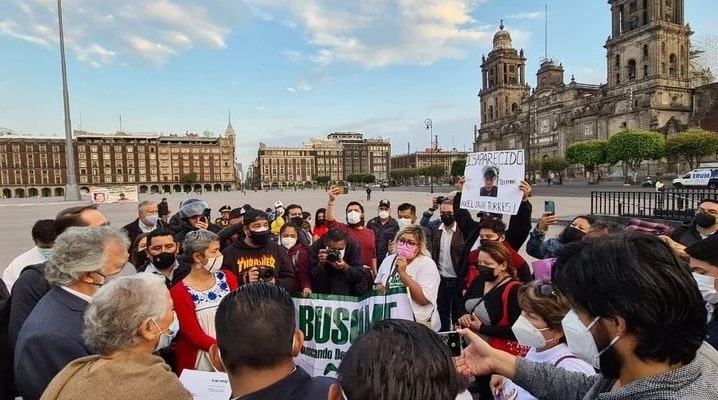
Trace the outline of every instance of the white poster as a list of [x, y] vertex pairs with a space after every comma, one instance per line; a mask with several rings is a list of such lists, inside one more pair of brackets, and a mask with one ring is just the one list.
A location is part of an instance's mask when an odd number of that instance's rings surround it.
[[461, 200], [461, 207], [465, 209], [477, 210], [491, 213], [516, 215], [523, 196], [518, 186], [525, 176], [525, 159], [523, 150], [506, 150], [504, 151], [478, 152], [468, 154], [464, 175], [465, 179]]
[[93, 203], [97, 204], [114, 203], [134, 203], [138, 202], [138, 191], [137, 186], [122, 186], [120, 187], [94, 187], [90, 188], [90, 192]]
[[360, 297], [312, 294], [307, 298], [299, 296], [293, 298], [297, 312], [297, 326], [304, 334], [306, 340], [299, 356], [295, 359], [295, 363], [312, 376], [325, 376], [336, 377], [336, 372], [341, 360], [355, 339], [369, 328], [373, 323], [385, 319], [402, 319], [413, 320], [413, 312], [405, 288], [389, 290], [386, 295], [376, 292]]

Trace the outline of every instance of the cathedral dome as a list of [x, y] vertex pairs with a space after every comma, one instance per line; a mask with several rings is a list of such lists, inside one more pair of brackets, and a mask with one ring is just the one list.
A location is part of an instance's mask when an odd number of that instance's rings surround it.
[[493, 40], [493, 50], [505, 49], [509, 49], [513, 48], [512, 45], [512, 40], [510, 34], [507, 30], [504, 30], [503, 20], [500, 26], [500, 30], [494, 35]]

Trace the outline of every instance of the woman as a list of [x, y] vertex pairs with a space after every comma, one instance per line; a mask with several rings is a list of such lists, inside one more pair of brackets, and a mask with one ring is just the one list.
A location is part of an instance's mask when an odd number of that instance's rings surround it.
[[[518, 294], [518, 301], [522, 311], [521, 315], [513, 325], [512, 329], [519, 343], [530, 348], [525, 358], [532, 361], [551, 364], [569, 371], [580, 372], [588, 376], [595, 374], [595, 370], [588, 364], [571, 353], [566, 343], [561, 322], [570, 309], [566, 299], [557, 295], [549, 280], [538, 280], [520, 288]], [[537, 399], [528, 392], [511, 381], [500, 376], [493, 376], [491, 386], [497, 398], [502, 399], [530, 400]]]
[[385, 258], [380, 267], [375, 281], [376, 289], [383, 293], [394, 288], [405, 287], [411, 303], [415, 320], [437, 332], [440, 328], [440, 321], [436, 306], [440, 277], [438, 269], [427, 248], [427, 240], [422, 228], [418, 225], [410, 225], [400, 230], [395, 237], [396, 248], [395, 253]]
[[328, 228], [325, 222], [325, 218], [326, 208], [318, 208], [315, 214], [315, 225], [313, 229], [313, 236], [314, 242], [320, 238], [328, 232]]
[[280, 228], [279, 241], [282, 247], [286, 249], [289, 257], [292, 261], [294, 271], [297, 278], [298, 286], [302, 291], [305, 298], [312, 293], [311, 282], [310, 257], [307, 248], [298, 241], [299, 230], [295, 224], [287, 223]]
[[133, 265], [138, 271], [142, 270], [144, 266], [149, 260], [146, 252], [147, 244], [147, 238], [148, 232], [144, 232], [137, 236], [137, 237], [131, 246], [130, 255], [130, 261]]
[[238, 287], [236, 277], [231, 273], [226, 273], [220, 270], [223, 260], [220, 249], [219, 236], [207, 230], [196, 230], [188, 233], [182, 245], [185, 261], [192, 265], [190, 274], [170, 290], [180, 324], [180, 328], [176, 348], [176, 370], [179, 375], [183, 369], [193, 369], [205, 371], [214, 371], [208, 355], [208, 351], [211, 345], [216, 344], [214, 320], [216, 309], [223, 297]]
[[[510, 253], [502, 243], [490, 241], [483, 241], [477, 256], [477, 268], [481, 279], [476, 279], [467, 291], [465, 298], [465, 314], [459, 318], [459, 324], [476, 332], [493, 347], [509, 352], [515, 355], [523, 355], [528, 349], [518, 344], [511, 327], [521, 314], [521, 310], [518, 303], [518, 292], [521, 285], [515, 278], [516, 272], [512, 264]], [[491, 390], [489, 386], [490, 376], [481, 376], [476, 379], [476, 388], [482, 398], [492, 398]]]
[[556, 224], [558, 220], [556, 215], [551, 213], [544, 213], [537, 224], [536, 228], [530, 232], [529, 239], [526, 245], [526, 252], [531, 256], [538, 259], [555, 258], [559, 250], [564, 246], [569, 243], [581, 241], [585, 235], [590, 230], [591, 226], [595, 221], [594, 217], [585, 215], [574, 218], [568, 227], [556, 238], [544, 239], [549, 227]]
[[84, 336], [87, 344], [98, 352], [98, 354], [77, 359], [66, 366], [51, 382], [42, 396], [41, 400], [115, 399], [119, 400], [192, 399], [191, 393], [186, 390], [162, 359], [152, 353], [169, 345], [179, 328], [172, 301], [162, 279], [149, 273], [117, 278], [102, 286], [93, 298], [84, 314], [85, 327]]

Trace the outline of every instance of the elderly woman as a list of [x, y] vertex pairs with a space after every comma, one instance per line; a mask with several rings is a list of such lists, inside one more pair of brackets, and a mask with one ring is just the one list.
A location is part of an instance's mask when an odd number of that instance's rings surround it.
[[155, 399], [192, 399], [192, 395], [183, 386], [167, 364], [153, 352], [169, 344], [179, 327], [173, 309], [172, 301], [162, 279], [149, 274], [138, 274], [133, 276], [117, 278], [101, 288], [94, 297], [84, 315], [84, 336], [88, 345], [97, 351], [98, 355], [83, 357], [72, 362], [56, 375], [42, 396], [41, 400], [108, 399], [122, 400]]
[[182, 245], [185, 261], [192, 265], [189, 275], [171, 289], [171, 295], [181, 327], [178, 336], [176, 348], [176, 373], [181, 373], [183, 369], [191, 369], [207, 371], [215, 370], [210, 361], [208, 353], [210, 346], [216, 344], [215, 324], [214, 323], [216, 310], [222, 298], [238, 287], [235, 275], [219, 270], [223, 262], [223, 257], [220, 251], [220, 238], [215, 233], [201, 229], [187, 233]]
[[440, 321], [436, 306], [440, 277], [438, 269], [427, 248], [427, 240], [422, 228], [417, 225], [409, 225], [398, 232], [395, 239], [396, 247], [395, 254], [386, 257], [380, 267], [375, 281], [376, 289], [382, 292], [395, 288], [406, 288], [411, 302], [415, 320], [427, 326], [437, 332], [440, 328]]

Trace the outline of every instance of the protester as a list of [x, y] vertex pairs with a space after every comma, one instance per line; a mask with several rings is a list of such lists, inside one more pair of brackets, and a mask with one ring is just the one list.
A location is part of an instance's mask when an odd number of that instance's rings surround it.
[[224, 298], [219, 305], [215, 322], [218, 343], [210, 349], [213, 364], [228, 374], [232, 392], [232, 399], [251, 400], [276, 400], [280, 399], [301, 400], [323, 400], [328, 398], [329, 388], [335, 380], [324, 377], [312, 377], [294, 364], [294, 358], [298, 356], [302, 350], [304, 342], [304, 334], [296, 328], [297, 318], [294, 304], [290, 295], [280, 287], [263, 282], [257, 282], [244, 285]]
[[129, 253], [129, 261], [135, 268], [138, 272], [144, 269], [149, 261], [146, 251], [147, 245], [147, 235], [150, 233], [142, 233], [137, 236], [130, 246]]
[[400, 230], [410, 225], [418, 223], [417, 222], [416, 207], [410, 203], [403, 203], [398, 206], [397, 211], [397, 223]]
[[706, 341], [718, 350], [718, 315], [715, 311], [718, 304], [718, 293], [716, 283], [718, 276], [718, 237], [712, 237], [696, 242], [685, 249], [685, 253], [689, 256], [689, 264], [695, 280], [703, 298], [707, 312], [707, 334]]
[[389, 200], [380, 200], [378, 208], [378, 216], [371, 219], [367, 224], [367, 229], [373, 230], [375, 237], [375, 241], [377, 265], [380, 265], [387, 254], [389, 246], [389, 244], [394, 238], [399, 229], [397, 220], [390, 216], [391, 209]]
[[[506, 242], [506, 226], [502, 220], [489, 217], [485, 217], [479, 224], [479, 241], [472, 246], [469, 258], [470, 265], [474, 266], [478, 252], [483, 244], [489, 241], [501, 243], [509, 253], [512, 261], [512, 264], [516, 272], [516, 277], [520, 282], [525, 283], [530, 282], [532, 278], [531, 270], [524, 258]], [[470, 268], [466, 281], [466, 287], [470, 286], [473, 281], [479, 275], [477, 268]]]
[[[148, 200], [140, 202], [137, 208], [138, 212], [138, 218], [121, 228], [128, 236], [130, 243], [134, 243], [136, 238], [142, 233], [146, 233], [150, 232], [158, 227], [164, 227], [164, 222], [161, 222], [158, 213], [158, 203]], [[139, 267], [136, 264], [135, 267]]]
[[338, 229], [330, 229], [327, 233], [314, 243], [310, 250], [313, 288], [316, 293], [327, 294], [357, 296], [367, 293], [371, 288], [372, 277], [369, 271], [363, 267], [359, 245], [344, 232]]
[[52, 253], [52, 249], [56, 236], [53, 219], [42, 219], [35, 222], [31, 231], [31, 235], [34, 245], [33, 247], [15, 258], [11, 261], [3, 272], [2, 279], [7, 287], [8, 291], [12, 292], [12, 287], [15, 282], [24, 268], [30, 265], [44, 263]]
[[528, 255], [538, 259], [555, 258], [559, 250], [567, 244], [580, 241], [589, 231], [596, 218], [592, 216], [583, 215], [574, 218], [569, 225], [562, 232], [557, 238], [544, 238], [549, 227], [558, 223], [558, 217], [552, 213], [544, 213], [539, 220], [535, 229], [531, 230], [529, 240], [526, 245], [526, 251]]
[[429, 232], [429, 242], [433, 242], [433, 238], [431, 236], [438, 226], [442, 224], [441, 218], [436, 219], [432, 219], [435, 211], [440, 209], [441, 205], [448, 200], [453, 206], [453, 200], [457, 192], [458, 191], [452, 191], [445, 196], [441, 196], [433, 197], [431, 205], [428, 210], [423, 212], [419, 223], [422, 227], [426, 228]]
[[338, 378], [341, 391], [334, 391], [328, 400], [395, 400], [399, 399], [454, 400], [463, 388], [460, 388], [459, 378], [447, 346], [438, 335], [415, 321], [399, 320], [382, 320], [371, 325], [368, 331], [356, 339], [343, 358], [338, 370]]
[[168, 203], [167, 198], [162, 198], [160, 203], [157, 204], [158, 215], [160, 219], [161, 220], [166, 224], [168, 224], [169, 220], [169, 216], [171, 211]]
[[375, 281], [377, 290], [384, 293], [395, 288], [406, 288], [408, 296], [411, 302], [415, 320], [435, 331], [440, 329], [439, 314], [436, 309], [438, 291], [440, 283], [440, 277], [438, 269], [427, 248], [426, 237], [421, 227], [417, 225], [410, 225], [399, 231], [396, 237], [396, 254], [386, 257], [380, 268]]
[[42, 396], [42, 400], [106, 399], [123, 400], [134, 400], [147, 398], [166, 399], [193, 399], [192, 394], [186, 389], [164, 361], [153, 353], [167, 346], [180, 328], [169, 293], [160, 278], [144, 274], [119, 278], [103, 286], [93, 298], [84, 315], [84, 337], [87, 345], [99, 354], [84, 357], [74, 360], [55, 376]]
[[325, 220], [325, 216], [326, 210], [325, 208], [318, 208], [315, 214], [315, 224], [312, 232], [313, 234], [313, 239], [315, 241], [323, 236], [328, 230]]
[[312, 293], [311, 270], [309, 252], [306, 246], [299, 242], [300, 229], [292, 222], [285, 224], [280, 230], [280, 245], [285, 248], [290, 259], [297, 282], [297, 286], [302, 292], [305, 297]]
[[335, 215], [334, 204], [337, 197], [343, 192], [341, 187], [331, 186], [329, 192], [329, 199], [325, 216], [327, 227], [328, 229], [337, 228], [342, 230], [359, 243], [361, 250], [361, 256], [364, 267], [370, 269], [375, 277], [377, 272], [376, 253], [376, 245], [375, 236], [373, 231], [364, 227], [364, 208], [359, 202], [353, 201], [348, 203], [345, 210], [347, 224], [336, 221]]
[[184, 279], [190, 272], [192, 267], [191, 263], [176, 258], [179, 251], [179, 245], [174, 239], [172, 232], [166, 228], [159, 228], [147, 234], [147, 246], [145, 252], [149, 262], [139, 271], [157, 275], [162, 277], [165, 282], [167, 289], [171, 289], [175, 285]]
[[36, 305], [20, 329], [15, 349], [14, 363], [15, 381], [18, 392], [24, 400], [38, 400], [53, 377], [71, 361], [94, 353], [93, 349], [86, 344], [82, 336], [84, 312], [97, 290], [114, 276], [120, 273], [127, 259], [128, 239], [123, 233], [110, 227], [84, 228], [72, 227], [57, 237], [53, 253], [47, 264], [45, 275], [49, 283], [54, 286]]
[[243, 207], [237, 208], [230, 211], [229, 216], [229, 225], [217, 233], [221, 241], [221, 250], [224, 251], [228, 246], [237, 241], [244, 239], [243, 224], [243, 219], [247, 209]]
[[700, 293], [688, 267], [677, 260], [670, 248], [658, 238], [643, 234], [621, 234], [605, 237], [593, 242], [572, 244], [560, 253], [553, 270], [553, 283], [559, 294], [566, 297], [572, 309], [561, 322], [569, 349], [575, 355], [600, 370], [600, 374], [588, 377], [581, 373], [571, 372], [547, 363], [529, 361], [493, 348], [470, 330], [460, 331], [472, 343], [457, 361], [458, 370], [464, 374], [481, 374], [494, 373], [507, 377], [537, 398], [554, 399], [608, 399], [618, 400], [667, 399], [714, 399], [718, 390], [718, 368], [715, 363], [718, 352], [702, 345], [706, 330], [706, 313]]
[[[558, 295], [549, 280], [538, 280], [519, 288], [518, 300], [522, 313], [513, 325], [512, 330], [520, 344], [530, 348], [524, 359], [540, 363], [549, 363], [554, 366], [570, 371], [580, 372], [588, 376], [596, 374], [593, 367], [572, 354], [567, 345], [561, 322], [570, 309], [566, 299]], [[503, 377], [497, 375], [492, 378], [491, 386], [496, 396], [501, 399], [532, 400], [536, 399], [524, 389]]]
[[215, 233], [219, 232], [222, 228], [217, 225], [210, 222], [208, 214], [210, 209], [208, 204], [204, 201], [194, 198], [185, 200], [177, 213], [178, 217], [178, 221], [174, 224], [170, 223], [169, 227], [175, 234], [175, 239], [178, 243], [182, 243], [186, 235], [190, 232], [200, 230], [208, 230]]
[[182, 245], [183, 249], [183, 257], [192, 265], [190, 273], [170, 290], [180, 325], [176, 348], [176, 371], [181, 374], [183, 369], [192, 369], [204, 371], [214, 371], [208, 355], [209, 347], [216, 343], [214, 325], [216, 309], [222, 299], [238, 286], [237, 281], [234, 275], [220, 270], [223, 257], [219, 250], [219, 236], [205, 229], [188, 233]]
[[298, 241], [304, 246], [309, 247], [312, 243], [313, 239], [311, 233], [303, 228], [304, 221], [303, 211], [301, 206], [297, 204], [290, 204], [286, 209], [287, 216], [288, 218], [287, 222], [291, 222], [293, 224], [299, 229], [298, 234]]
[[718, 199], [705, 199], [699, 204], [698, 211], [692, 221], [683, 224], [674, 230], [670, 236], [671, 239], [683, 246], [689, 246], [696, 242], [718, 233]]
[[280, 229], [285, 223], [284, 214], [285, 216], [285, 209], [281, 201], [275, 201], [274, 206], [274, 218], [271, 222], [271, 234], [274, 238], [274, 236], [278, 235]]
[[245, 215], [243, 219], [244, 239], [233, 243], [223, 251], [224, 260], [222, 265], [224, 269], [233, 272], [241, 283], [260, 281], [260, 272], [271, 274], [271, 276], [262, 276], [261, 279], [275, 282], [290, 292], [294, 292], [297, 287], [296, 277], [289, 257], [284, 249], [274, 241], [270, 240], [269, 222], [267, 214], [261, 210], [251, 209]]

